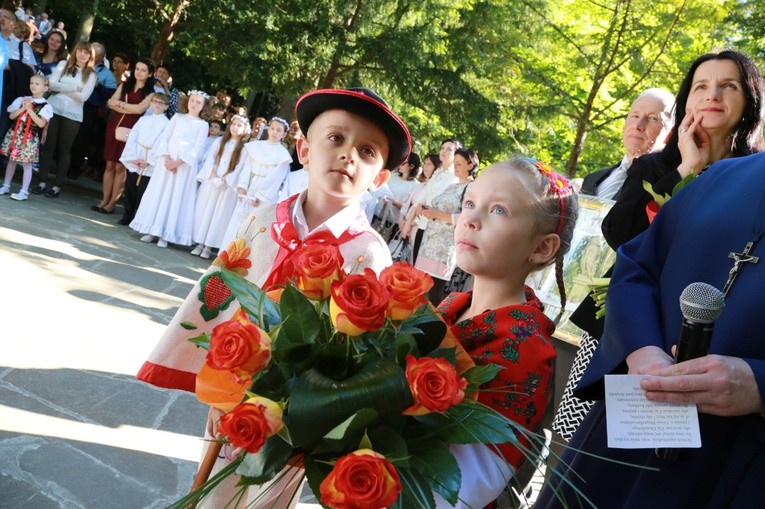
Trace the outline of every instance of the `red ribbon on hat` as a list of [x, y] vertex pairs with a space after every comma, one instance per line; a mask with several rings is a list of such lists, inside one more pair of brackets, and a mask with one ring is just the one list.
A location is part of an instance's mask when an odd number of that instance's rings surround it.
[[305, 239], [301, 240], [291, 220], [291, 207], [299, 195], [294, 195], [278, 204], [276, 211], [276, 220], [271, 226], [271, 237], [280, 246], [271, 271], [262, 287], [266, 291], [273, 289], [273, 287], [286, 284], [294, 275], [295, 270], [292, 259], [296, 251], [304, 245], [325, 244], [338, 246], [353, 239], [365, 231], [361, 230], [351, 232], [347, 228], [337, 239], [328, 228], [310, 233]]

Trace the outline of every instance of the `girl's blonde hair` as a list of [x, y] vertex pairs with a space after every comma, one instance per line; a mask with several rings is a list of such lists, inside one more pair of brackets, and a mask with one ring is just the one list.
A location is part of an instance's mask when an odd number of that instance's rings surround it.
[[35, 79], [40, 80], [45, 87], [48, 88], [49, 86], [49, 81], [48, 77], [40, 74], [35, 74], [31, 76], [30, 77], [30, 82]]
[[77, 69], [76, 54], [81, 49], [86, 51], [89, 53], [90, 57], [85, 67], [82, 71], [82, 79], [83, 83], [87, 82], [90, 74], [95, 72], [94, 64], [95, 56], [95, 52], [90, 43], [85, 41], [80, 41], [75, 46], [69, 55], [63, 75], [72, 73], [74, 75]]
[[[539, 270], [553, 263], [555, 264], [555, 273], [561, 301], [561, 314], [566, 305], [566, 295], [563, 277], [563, 258], [570, 249], [579, 209], [577, 198], [566, 178], [552, 170], [550, 166], [543, 162], [523, 157], [517, 157], [508, 161], [491, 165], [519, 173], [519, 182], [527, 192], [532, 199], [532, 206], [534, 210], [538, 232], [546, 234], [553, 233], [557, 234], [560, 240], [560, 246], [556, 254], [548, 263], [538, 266], [533, 270]], [[560, 313], [555, 321], [560, 318]]]

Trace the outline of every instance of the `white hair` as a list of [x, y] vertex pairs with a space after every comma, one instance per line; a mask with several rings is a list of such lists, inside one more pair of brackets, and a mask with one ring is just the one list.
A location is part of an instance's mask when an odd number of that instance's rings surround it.
[[675, 96], [670, 92], [661, 88], [649, 88], [642, 92], [635, 101], [641, 98], [646, 97], [653, 98], [661, 102], [663, 106], [662, 119], [664, 127], [668, 129], [672, 127], [674, 120], [673, 110], [675, 102]]

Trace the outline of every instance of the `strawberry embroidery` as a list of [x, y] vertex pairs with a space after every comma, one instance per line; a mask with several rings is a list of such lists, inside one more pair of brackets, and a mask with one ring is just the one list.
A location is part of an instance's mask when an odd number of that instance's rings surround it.
[[234, 298], [232, 293], [217, 273], [212, 273], [203, 277], [200, 282], [201, 289], [198, 295], [199, 300], [203, 303], [200, 309], [200, 313], [205, 320], [209, 321], [215, 318], [221, 311], [226, 309]]

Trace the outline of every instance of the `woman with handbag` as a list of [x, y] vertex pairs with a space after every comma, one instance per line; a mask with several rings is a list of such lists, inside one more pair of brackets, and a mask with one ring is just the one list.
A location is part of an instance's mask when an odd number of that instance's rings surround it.
[[126, 175], [126, 169], [120, 162], [120, 157], [124, 149], [130, 130], [149, 107], [154, 91], [154, 81], [152, 77], [155, 69], [153, 62], [144, 58], [137, 60], [130, 76], [125, 82], [119, 84], [114, 94], [108, 101], [108, 107], [113, 111], [107, 123], [104, 151], [104, 158], [106, 165], [103, 177], [103, 195], [100, 203], [92, 206], [91, 210], [111, 215], [116, 209], [116, 205], [124, 190]]
[[[47, 127], [47, 134], [43, 133], [43, 143], [40, 159], [40, 182], [30, 193], [53, 198], [58, 198], [70, 164], [70, 151], [83, 119], [83, 105], [95, 88], [97, 81], [94, 65], [95, 54], [90, 43], [82, 41], [77, 44], [67, 60], [59, 63], [51, 74], [49, 80], [49, 87], [54, 94], [49, 99], [49, 104], [54, 108], [54, 115]], [[55, 185], [48, 189], [47, 182], [51, 170], [56, 173]]]

